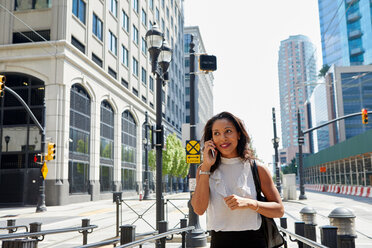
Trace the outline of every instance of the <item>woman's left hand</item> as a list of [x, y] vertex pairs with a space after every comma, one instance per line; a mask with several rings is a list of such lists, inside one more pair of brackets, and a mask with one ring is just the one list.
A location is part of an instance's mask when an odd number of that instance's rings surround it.
[[256, 203], [256, 201], [248, 198], [244, 198], [234, 194], [224, 198], [224, 200], [226, 204], [231, 210], [247, 208], [252, 208]]

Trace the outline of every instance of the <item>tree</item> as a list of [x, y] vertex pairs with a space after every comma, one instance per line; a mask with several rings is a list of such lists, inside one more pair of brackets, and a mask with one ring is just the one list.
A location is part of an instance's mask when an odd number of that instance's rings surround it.
[[294, 157], [291, 161], [291, 163], [283, 167], [282, 170], [283, 174], [290, 174], [295, 173], [297, 176], [297, 167], [296, 160]]
[[328, 71], [330, 67], [328, 64], [324, 64], [326, 65], [323, 65], [319, 72], [318, 77], [320, 78], [325, 77], [325, 76]]

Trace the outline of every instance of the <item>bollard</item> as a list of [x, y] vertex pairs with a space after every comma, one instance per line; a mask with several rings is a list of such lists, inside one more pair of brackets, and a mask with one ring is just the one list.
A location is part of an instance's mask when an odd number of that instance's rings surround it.
[[119, 207], [121, 203], [122, 199], [122, 192], [113, 192], [113, 202], [117, 203], [116, 204], [116, 237], [119, 237]]
[[330, 248], [337, 248], [337, 227], [327, 225], [325, 226], [320, 227], [321, 239], [321, 244], [326, 246]]
[[[11, 226], [15, 226], [16, 224], [16, 220], [14, 219], [11, 219], [7, 220], [7, 227]], [[15, 229], [8, 229], [8, 233], [14, 233], [15, 231]]]
[[[34, 222], [29, 224], [30, 226], [30, 233], [36, 232], [40, 232], [41, 231], [41, 227], [42, 223], [40, 222]], [[38, 240], [38, 237], [37, 236], [33, 236], [30, 238], [37, 240]], [[36, 246], [37, 248], [37, 245]]]
[[[301, 217], [305, 224], [304, 225], [304, 237], [314, 241], [316, 242], [316, 211], [311, 207], [307, 206], [300, 210]], [[310, 246], [305, 244], [302, 246], [305, 248], [310, 248]]]
[[[159, 230], [159, 234], [163, 233], [168, 231], [168, 222], [163, 220], [161, 221], [159, 221], [158, 224]], [[156, 247], [165, 248], [166, 242], [166, 237], [164, 237], [157, 241], [160, 241], [160, 246], [158, 246]]]
[[[304, 236], [304, 227], [305, 223], [301, 221], [302, 222], [295, 222], [295, 233], [301, 236]], [[298, 245], [299, 248], [303, 248], [303, 243], [299, 241], [297, 241]]]
[[[185, 248], [186, 246], [186, 232], [182, 232], [182, 248]], [[187, 226], [187, 219], [180, 219], [180, 227], [182, 228], [186, 228]]]
[[[287, 229], [287, 217], [281, 217], [280, 220], [280, 226], [285, 229]], [[283, 233], [284, 241], [284, 248], [287, 248], [287, 242], [286, 233]]]
[[120, 233], [121, 231], [120, 240], [120, 244], [122, 245], [135, 241], [135, 230], [136, 226], [134, 225], [123, 225], [121, 226], [120, 227]]
[[355, 229], [355, 217], [356, 217], [352, 211], [346, 208], [341, 207], [337, 207], [339, 208], [334, 209], [328, 216], [330, 220], [330, 225], [337, 227], [337, 247], [342, 248], [355, 248], [355, 238], [357, 237]]
[[[87, 243], [88, 234], [88, 230], [84, 230], [82, 231], [83, 237], [83, 245], [86, 245]], [[90, 225], [90, 219], [82, 219], [82, 227], [89, 227]]]

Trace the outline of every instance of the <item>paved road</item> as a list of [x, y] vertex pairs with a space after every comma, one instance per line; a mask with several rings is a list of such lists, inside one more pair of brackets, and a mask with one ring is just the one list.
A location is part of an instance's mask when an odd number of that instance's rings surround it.
[[[116, 236], [116, 205], [110, 200], [103, 200], [101, 201], [73, 204], [62, 206], [49, 206], [46, 212], [42, 213], [35, 213], [35, 207], [5, 208], [0, 208], [0, 226], [6, 226], [6, 219], [16, 219], [16, 225], [28, 225], [29, 223], [37, 221], [42, 223], [42, 230], [77, 226], [81, 226], [81, 219], [86, 218], [90, 218], [90, 223], [100, 227], [88, 236], [88, 243], [96, 242]], [[306, 191], [306, 195], [309, 199], [300, 201], [294, 200], [284, 202], [288, 224], [288, 229], [294, 232], [294, 222], [301, 221], [299, 211], [307, 205], [312, 206], [317, 212], [317, 217], [318, 227], [329, 224], [328, 214], [337, 207], [346, 207], [352, 210], [356, 216], [356, 228], [358, 237], [356, 241], [356, 247], [361, 248], [372, 247], [372, 234], [370, 226], [372, 225], [372, 216], [370, 213], [372, 209], [372, 198], [368, 198], [340, 195], [332, 193]], [[155, 200], [143, 201], [136, 200], [125, 200], [125, 204], [121, 204], [122, 212], [121, 224], [132, 224], [136, 225], [136, 233], [142, 233], [152, 231], [155, 224]], [[168, 215], [169, 228], [177, 227], [180, 219], [184, 218], [184, 214], [188, 214], [187, 200], [189, 193], [182, 193], [165, 196], [169, 200], [166, 206]], [[82, 244], [82, 235], [77, 233], [70, 233], [51, 235], [47, 235], [44, 241], [39, 242], [39, 248], [50, 247], [61, 248], [78, 246]], [[200, 222], [201, 226], [205, 231], [206, 223], [205, 215], [200, 217]], [[173, 243], [167, 243], [167, 247], [179, 247], [181, 244]], [[317, 228], [318, 241], [320, 239], [319, 228]], [[150, 244], [143, 247], [155, 247]], [[289, 247], [297, 247], [294, 243]]]

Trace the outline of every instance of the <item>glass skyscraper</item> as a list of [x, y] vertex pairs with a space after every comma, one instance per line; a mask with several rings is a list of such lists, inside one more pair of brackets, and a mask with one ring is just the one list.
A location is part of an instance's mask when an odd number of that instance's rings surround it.
[[[279, 52], [278, 68], [279, 78], [280, 104], [282, 135], [281, 139], [282, 141], [283, 150], [281, 150], [281, 157], [284, 152], [288, 163], [294, 156], [297, 151], [297, 140], [298, 136], [297, 123], [297, 110], [299, 110], [301, 114], [301, 126], [302, 130], [306, 129], [308, 123], [304, 104], [307, 99], [312, 93], [316, 79], [315, 49], [308, 37], [301, 35], [297, 35], [291, 36], [288, 39], [281, 41]], [[304, 152], [309, 152], [308, 141], [305, 141]]]
[[363, 65], [372, 64], [372, 0], [318, 0], [322, 48], [323, 60], [323, 64], [340, 66]]

